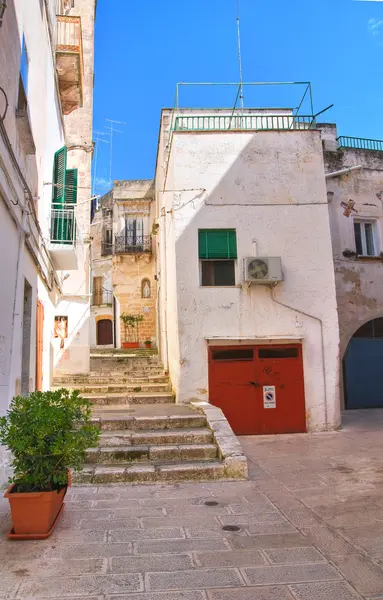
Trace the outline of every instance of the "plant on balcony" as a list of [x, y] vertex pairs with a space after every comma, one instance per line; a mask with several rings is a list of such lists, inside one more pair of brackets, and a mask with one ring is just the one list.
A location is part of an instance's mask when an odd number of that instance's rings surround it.
[[144, 344], [147, 349], [150, 349], [152, 344], [152, 341], [150, 340], [145, 340]]
[[6, 416], [0, 418], [0, 442], [6, 446], [12, 454], [13, 476], [9, 479], [10, 486], [5, 494], [10, 503], [13, 523], [13, 528], [9, 535], [10, 538], [35, 539], [48, 537], [52, 531], [63, 508], [63, 500], [70, 482], [70, 470], [81, 470], [85, 460], [85, 450], [98, 444], [99, 431], [91, 422], [91, 402], [80, 397], [79, 392], [61, 389], [56, 391], [34, 392], [26, 397], [18, 396], [13, 399]]
[[144, 318], [143, 315], [137, 315], [125, 313], [120, 314], [120, 318], [124, 325], [125, 339], [123, 343], [123, 348], [139, 348], [139, 323], [143, 321]]

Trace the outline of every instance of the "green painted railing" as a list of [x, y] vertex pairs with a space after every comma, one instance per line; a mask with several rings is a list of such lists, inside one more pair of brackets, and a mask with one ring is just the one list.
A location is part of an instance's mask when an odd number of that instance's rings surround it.
[[174, 123], [174, 131], [230, 131], [297, 130], [301, 130], [312, 129], [316, 127], [315, 117], [311, 115], [240, 115], [236, 114], [234, 115], [198, 115], [176, 116]]
[[338, 144], [340, 148], [350, 148], [367, 150], [374, 151], [383, 151], [383, 140], [377, 140], [365, 138], [361, 138], [345, 136], [341, 136], [337, 138]]

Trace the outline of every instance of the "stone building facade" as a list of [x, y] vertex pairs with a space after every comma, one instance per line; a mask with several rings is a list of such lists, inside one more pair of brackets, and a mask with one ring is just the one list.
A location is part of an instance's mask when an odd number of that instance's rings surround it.
[[[91, 333], [91, 347], [114, 345], [119, 348], [125, 343], [125, 327], [120, 318], [121, 314], [141, 315], [143, 319], [138, 326], [138, 342], [141, 347], [148, 340], [155, 347], [157, 338], [156, 329], [156, 294], [155, 261], [156, 249], [152, 234], [154, 218], [154, 201], [153, 180], [135, 180], [131, 181], [116, 181], [112, 191], [101, 199], [92, 224], [93, 251], [92, 266], [93, 283]], [[110, 325], [103, 321], [111, 321]]]
[[343, 365], [341, 384], [341, 408], [383, 407], [381, 392], [380, 367], [383, 357], [383, 203], [383, 141], [339, 136], [335, 125], [319, 125], [322, 131], [335, 276], [340, 333], [340, 353]]

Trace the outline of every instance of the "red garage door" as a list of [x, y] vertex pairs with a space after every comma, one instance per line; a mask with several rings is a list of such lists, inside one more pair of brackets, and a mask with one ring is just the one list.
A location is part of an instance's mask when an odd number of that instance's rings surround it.
[[222, 409], [235, 433], [239, 435], [290, 433], [306, 432], [302, 348], [300, 344], [294, 345], [283, 345], [244, 347], [209, 347], [209, 399], [212, 404]]

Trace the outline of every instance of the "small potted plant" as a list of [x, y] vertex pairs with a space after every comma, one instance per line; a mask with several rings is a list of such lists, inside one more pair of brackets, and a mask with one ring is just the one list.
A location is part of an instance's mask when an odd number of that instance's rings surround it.
[[143, 315], [137, 315], [125, 313], [120, 314], [120, 318], [124, 325], [125, 335], [125, 340], [122, 345], [124, 349], [133, 348], [139, 348], [139, 333], [138, 324], [143, 321]]
[[18, 396], [13, 399], [6, 416], [0, 418], [0, 442], [6, 446], [12, 454], [13, 476], [9, 479], [10, 486], [4, 495], [10, 502], [13, 525], [8, 537], [12, 539], [41, 539], [49, 537], [62, 512], [64, 499], [70, 479], [70, 470], [80, 471], [85, 461], [85, 450], [98, 444], [99, 429], [91, 423], [91, 402], [80, 397], [79, 392], [62, 389], [56, 391], [34, 392], [26, 397]]
[[145, 346], [145, 348], [150, 349], [152, 344], [152, 341], [150, 340], [145, 340], [144, 344]]

